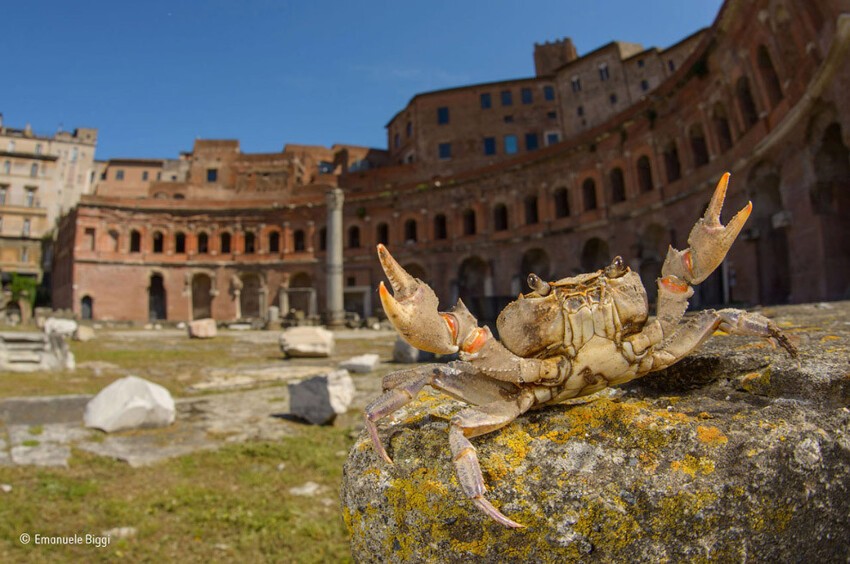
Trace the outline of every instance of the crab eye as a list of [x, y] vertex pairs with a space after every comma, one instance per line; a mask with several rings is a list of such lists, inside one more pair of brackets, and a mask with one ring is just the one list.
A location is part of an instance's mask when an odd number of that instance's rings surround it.
[[527, 282], [530, 288], [541, 296], [545, 296], [549, 294], [551, 289], [550, 285], [535, 274], [532, 273], [528, 275]]
[[605, 268], [604, 272], [607, 278], [617, 278], [622, 276], [627, 272], [627, 268], [621, 256], [616, 256], [608, 267]]

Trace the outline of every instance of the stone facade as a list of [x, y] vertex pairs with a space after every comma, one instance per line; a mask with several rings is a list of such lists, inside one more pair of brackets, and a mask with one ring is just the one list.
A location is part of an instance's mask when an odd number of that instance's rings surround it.
[[[681, 249], [723, 171], [733, 173], [723, 221], [752, 199], [755, 212], [721, 268], [697, 289], [693, 304], [797, 302], [846, 298], [850, 289], [850, 228], [844, 218], [850, 209], [850, 111], [844, 99], [850, 85], [850, 3], [845, 0], [727, 0], [713, 25], [664, 51], [616, 41], [582, 57], [572, 57], [568, 44], [538, 50], [536, 77], [419, 94], [388, 123], [388, 152], [348, 147], [323, 148], [291, 146], [273, 155], [243, 155], [234, 141], [199, 141], [190, 155], [186, 182], [151, 183], [146, 200], [88, 197], [69, 218], [61, 235], [63, 278], [54, 295], [55, 304], [82, 312], [82, 299], [95, 300], [94, 318], [146, 320], [151, 293], [162, 284], [167, 296], [166, 320], [181, 320], [195, 317], [192, 286], [197, 276], [206, 276], [213, 296], [210, 314], [220, 320], [237, 316], [234, 288], [241, 281], [240, 297], [258, 294], [240, 314], [257, 313], [256, 303], [318, 314], [325, 307], [325, 188], [338, 184], [344, 191], [345, 308], [366, 315], [372, 313], [374, 288], [384, 276], [375, 258], [374, 244], [383, 242], [410, 272], [433, 286], [446, 309], [460, 296], [482, 320], [492, 321], [501, 306], [523, 290], [528, 272], [554, 279], [605, 266], [616, 253], [640, 273], [651, 296], [668, 244]], [[275, 291], [288, 285], [314, 288], [299, 294]], [[223, 252], [219, 246], [222, 233], [230, 233], [231, 251]], [[505, 151], [505, 137], [515, 135], [516, 151]], [[208, 234], [207, 252], [198, 251], [200, 233]], [[133, 230], [138, 231], [139, 251], [131, 251]], [[530, 151], [525, 133], [539, 134]], [[440, 158], [440, 145], [451, 144], [447, 158]], [[271, 233], [278, 233], [278, 251], [272, 251]], [[584, 122], [576, 120], [578, 106], [584, 107]], [[510, 92], [511, 104], [502, 104], [502, 92]], [[246, 240], [253, 238], [255, 251], [247, 253]], [[572, 79], [578, 76], [582, 87], [574, 92]], [[559, 135], [546, 142], [547, 127]], [[156, 199], [157, 190], [173, 197]]]

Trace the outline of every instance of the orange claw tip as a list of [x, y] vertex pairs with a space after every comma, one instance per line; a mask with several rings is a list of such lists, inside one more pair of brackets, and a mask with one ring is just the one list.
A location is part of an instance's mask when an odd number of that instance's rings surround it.
[[464, 343], [462, 350], [467, 353], [475, 353], [483, 347], [488, 338], [488, 333], [486, 329], [481, 328], [477, 328], [471, 336]]

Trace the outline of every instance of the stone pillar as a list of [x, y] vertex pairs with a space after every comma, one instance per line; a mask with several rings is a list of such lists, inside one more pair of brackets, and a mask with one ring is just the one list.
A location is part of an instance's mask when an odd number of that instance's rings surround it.
[[328, 327], [342, 327], [344, 323], [343, 275], [343, 220], [342, 213], [344, 197], [342, 189], [334, 188], [326, 192], [327, 214], [327, 290], [326, 319]]

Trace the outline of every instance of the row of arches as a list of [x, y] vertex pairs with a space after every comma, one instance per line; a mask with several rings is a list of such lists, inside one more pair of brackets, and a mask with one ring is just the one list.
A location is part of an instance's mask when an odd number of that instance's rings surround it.
[[134, 228], [127, 233], [127, 242], [125, 248], [120, 230], [113, 228], [108, 230], [106, 239], [102, 243], [97, 239], [92, 228], [87, 228], [87, 232], [91, 232], [89, 239], [90, 250], [114, 252], [126, 252], [130, 254], [148, 253], [159, 254], [169, 253], [178, 254], [228, 254], [233, 253], [250, 254], [261, 253], [302, 252], [308, 250], [307, 233], [302, 229], [297, 229], [291, 232], [290, 248], [286, 248], [286, 233], [279, 230], [266, 231], [262, 236], [254, 231], [247, 230], [238, 232], [227, 230], [211, 233], [204, 230], [193, 233], [180, 230], [172, 232], [162, 229], [155, 229], [148, 234], [143, 234], [142, 230]]

